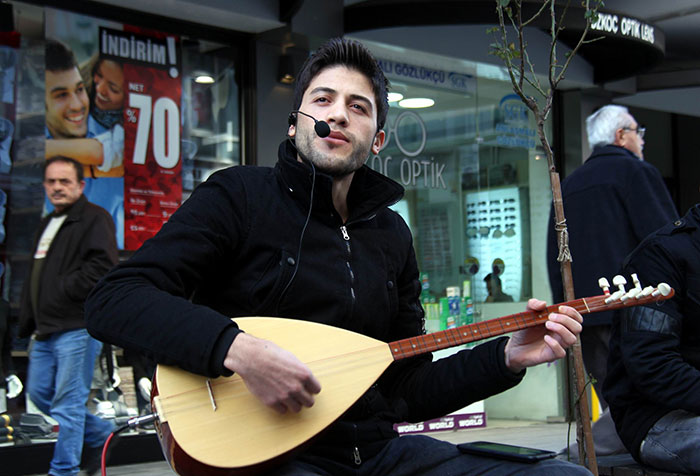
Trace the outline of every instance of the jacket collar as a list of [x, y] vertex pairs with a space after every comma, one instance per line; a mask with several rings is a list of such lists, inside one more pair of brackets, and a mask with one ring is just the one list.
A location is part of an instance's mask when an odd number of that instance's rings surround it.
[[48, 215], [48, 219], [65, 214], [67, 214], [66, 221], [78, 221], [83, 214], [83, 212], [88, 202], [88, 201], [84, 194], [81, 194], [78, 200], [69, 207], [67, 209], [64, 213], [56, 213], [55, 209], [51, 214]]
[[687, 213], [682, 219], [687, 222], [691, 222], [691, 220], [696, 228], [700, 223], [700, 202], [691, 207]]
[[[348, 222], [369, 218], [383, 208], [392, 205], [397, 202], [403, 197], [404, 191], [403, 187], [394, 181], [364, 165], [354, 175], [348, 195], [348, 206], [350, 213]], [[311, 167], [307, 164], [297, 161], [297, 151], [288, 139], [280, 144], [278, 151], [278, 161], [274, 172], [291, 197], [308, 207], [313, 175]], [[328, 215], [334, 211], [332, 200], [332, 177], [317, 170], [314, 188], [314, 210]]]
[[612, 155], [618, 156], [622, 154], [627, 156], [632, 159], [639, 160], [643, 160], [635, 154], [629, 150], [623, 147], [616, 145], [612, 144], [608, 144], [604, 146], [598, 146], [594, 148], [592, 153], [586, 161], [600, 157]]

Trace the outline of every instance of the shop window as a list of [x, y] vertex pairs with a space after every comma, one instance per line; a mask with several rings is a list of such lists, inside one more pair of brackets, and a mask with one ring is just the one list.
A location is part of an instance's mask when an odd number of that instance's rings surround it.
[[539, 150], [533, 115], [513, 92], [504, 69], [413, 52], [403, 55], [377, 44], [371, 44], [391, 84], [392, 100], [386, 126], [387, 138], [384, 148], [367, 162], [372, 168], [394, 179], [406, 188], [406, 195], [397, 208], [412, 229], [416, 253], [424, 287], [423, 298], [429, 318], [434, 316], [433, 306], [445, 301], [449, 290], [458, 289], [463, 298], [477, 306], [483, 304], [526, 301], [533, 296], [533, 280], [548, 282], [542, 267], [533, 267], [533, 257], [544, 262], [545, 231], [551, 196], [545, 159]]
[[188, 39], [182, 41], [183, 68], [188, 73], [182, 84], [183, 89], [182, 108], [184, 112], [183, 123], [182, 155], [183, 165], [183, 199], [185, 199], [198, 184], [206, 180], [213, 172], [226, 167], [241, 164], [241, 158], [239, 89], [234, 65], [235, 51], [230, 47], [205, 41]]
[[[522, 312], [530, 296], [546, 300], [550, 294], [546, 272], [546, 234], [551, 203], [551, 190], [546, 160], [540, 148], [533, 116], [513, 93], [507, 73], [503, 68], [367, 41], [391, 83], [392, 101], [385, 128], [387, 136], [383, 150], [368, 160], [368, 165], [398, 182], [407, 189], [404, 198], [393, 207], [406, 221], [412, 232], [422, 287], [421, 298], [425, 312], [425, 330], [429, 332]], [[529, 379], [514, 390], [550, 403], [553, 409], [562, 397], [560, 368], [552, 367], [529, 373]], [[496, 418], [532, 418], [532, 412], [516, 402], [533, 399], [505, 393], [458, 411], [450, 417], [485, 412]], [[444, 358], [460, 350], [460, 346], [433, 353], [433, 359]]]
[[[30, 275], [33, 252], [33, 238], [42, 217], [51, 210], [42, 185], [44, 161], [60, 140], [67, 140], [69, 147], [59, 153], [83, 162], [77, 151], [81, 142], [108, 133], [112, 152], [108, 167], [106, 142], [102, 142], [102, 162], [100, 166], [84, 165], [85, 175], [106, 202], [94, 201], [109, 211], [115, 222], [121, 258], [126, 258], [148, 238], [153, 236], [196, 187], [217, 170], [242, 163], [240, 133], [239, 51], [236, 45], [215, 43], [206, 39], [206, 30], [198, 37], [157, 30], [160, 25], [135, 25], [14, 1], [9, 3], [17, 32], [0, 34], [0, 262], [1, 298], [9, 307], [9, 331], [14, 338], [23, 285]], [[55, 39], [69, 49], [77, 61], [76, 71], [83, 82], [87, 98], [85, 131], [66, 134], [52, 122], [47, 100], [46, 46]], [[13, 338], [12, 352], [20, 379], [26, 381], [26, 349], [29, 341]], [[8, 402], [10, 412], [18, 414], [25, 410], [23, 396]], [[133, 410], [137, 406], [132, 384], [125, 407]], [[109, 190], [101, 188], [110, 180], [118, 180], [118, 188]]]

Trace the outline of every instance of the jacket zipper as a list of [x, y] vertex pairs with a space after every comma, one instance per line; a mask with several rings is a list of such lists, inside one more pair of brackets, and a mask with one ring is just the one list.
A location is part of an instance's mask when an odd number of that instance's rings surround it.
[[[347, 229], [345, 225], [342, 225], [340, 228], [342, 234], [345, 241], [348, 242], [349, 242], [350, 238]], [[348, 244], [348, 249], [349, 247], [349, 243]]]
[[352, 314], [352, 309], [354, 306], [356, 298], [354, 290], [354, 272], [351, 265], [350, 261], [352, 254], [350, 243], [350, 237], [346, 226], [341, 224], [340, 229], [342, 236], [345, 241], [348, 255], [347, 257], [346, 264], [350, 280], [350, 290], [351, 300], [352, 306], [350, 314]]
[[354, 433], [355, 439], [355, 445], [353, 449], [353, 457], [355, 465], [359, 466], [363, 463], [361, 458], [359, 449], [357, 445], [357, 425], [353, 424]]
[[357, 446], [355, 446], [353, 451], [354, 463], [359, 466], [362, 462], [360, 455], [359, 450]]

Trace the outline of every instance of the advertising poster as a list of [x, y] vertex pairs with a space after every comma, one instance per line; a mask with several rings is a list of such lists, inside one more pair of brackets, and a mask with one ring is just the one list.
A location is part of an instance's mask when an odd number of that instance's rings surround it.
[[[10, 175], [12, 164], [11, 153], [15, 129], [16, 107], [16, 81], [18, 61], [18, 50], [20, 39], [19, 34], [15, 32], [0, 32], [0, 244], [5, 243], [6, 233], [5, 221], [7, 200], [10, 189]], [[5, 258], [3, 255], [0, 259], [0, 280], [4, 278]]]
[[180, 204], [182, 197], [180, 142], [181, 51], [178, 38], [159, 32], [61, 11], [46, 9], [46, 157], [61, 155], [73, 158], [83, 165], [86, 182], [85, 193], [88, 200], [107, 209], [116, 224], [118, 248], [133, 251], [156, 233]]

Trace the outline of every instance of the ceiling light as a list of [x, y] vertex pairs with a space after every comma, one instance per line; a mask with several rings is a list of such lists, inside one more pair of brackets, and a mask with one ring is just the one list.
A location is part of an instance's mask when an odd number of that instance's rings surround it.
[[295, 71], [294, 62], [292, 56], [287, 54], [284, 54], [279, 57], [278, 66], [278, 75], [277, 77], [278, 81], [284, 84], [290, 84], [294, 83], [295, 79]]
[[404, 96], [400, 93], [394, 92], [389, 92], [388, 95], [388, 101], [391, 102], [396, 102], [402, 100]]
[[212, 84], [215, 82], [214, 78], [210, 75], [206, 73], [197, 73], [194, 78], [194, 82], [201, 84]]
[[430, 107], [434, 105], [434, 100], [427, 98], [408, 98], [402, 100], [398, 103], [400, 107], [407, 108], [425, 108]]

